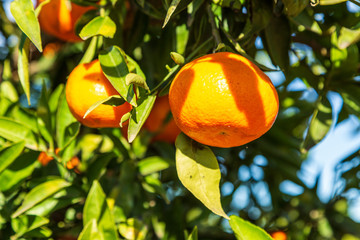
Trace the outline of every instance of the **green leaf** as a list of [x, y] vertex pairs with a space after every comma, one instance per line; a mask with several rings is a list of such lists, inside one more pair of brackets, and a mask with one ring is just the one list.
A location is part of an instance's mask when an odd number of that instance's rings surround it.
[[10, 10], [17, 24], [22, 31], [34, 44], [41, 53], [42, 51], [42, 46], [40, 32], [40, 26], [34, 10], [33, 4], [31, 0], [15, 0], [11, 2], [10, 6]]
[[123, 124], [129, 120], [131, 116], [131, 112], [128, 112], [126, 113], [121, 117], [120, 124], [119, 124], [122, 129], [123, 125]]
[[119, 95], [113, 95], [101, 100], [100, 100], [96, 102], [92, 105], [89, 108], [86, 112], [83, 117], [85, 119], [88, 114], [89, 114], [95, 109], [99, 106], [103, 104], [114, 106], [118, 106], [124, 104], [126, 101]]
[[316, 143], [320, 142], [326, 135], [330, 129], [332, 122], [332, 108], [330, 104], [330, 103], [326, 97], [323, 97], [322, 99], [317, 106], [317, 108], [314, 113], [314, 115], [310, 124], [309, 129], [309, 133], [313, 141]]
[[145, 121], [149, 115], [154, 104], [156, 97], [156, 95], [147, 95], [145, 99], [140, 103], [138, 107], [134, 108], [131, 112], [131, 117], [129, 122], [128, 131], [128, 140], [130, 143], [134, 141], [135, 138], [139, 132]]
[[106, 16], [105, 17], [101, 16], [97, 16], [84, 26], [79, 35], [83, 40], [86, 40], [91, 37], [99, 35], [109, 38], [113, 38], [115, 33], [116, 33], [116, 24], [112, 21], [110, 17]]
[[283, 0], [284, 8], [285, 13], [289, 16], [296, 16], [302, 12], [305, 8], [305, 7], [309, 5], [309, 1], [307, 0]]
[[164, 170], [168, 168], [174, 164], [169, 160], [163, 158], [159, 156], [152, 156], [147, 158], [146, 158], [138, 162], [138, 166], [139, 170], [140, 173], [145, 176], [146, 175]]
[[56, 115], [56, 139], [58, 147], [61, 149], [65, 148], [67, 146], [74, 140], [78, 133], [80, 129], [80, 123], [78, 123], [71, 113], [65, 97], [65, 91], [63, 91], [59, 99], [59, 104]]
[[46, 199], [30, 209], [27, 212], [28, 215], [47, 216], [59, 209], [61, 209], [80, 202], [85, 200], [84, 199], [84, 192], [80, 189], [74, 186], [70, 186], [66, 188], [59, 191], [50, 197], [46, 198]]
[[4, 148], [0, 150], [0, 173], [2, 173], [8, 166], [12, 164], [15, 159], [21, 154], [25, 146], [25, 144], [22, 140], [22, 142], [16, 143], [10, 146]]
[[347, 48], [341, 49], [339, 45], [339, 39], [341, 36], [341, 30], [339, 31], [334, 31], [331, 36], [331, 42], [332, 46], [330, 50], [330, 58], [332, 63], [332, 67], [329, 75], [335, 80], [341, 80], [345, 78], [349, 78], [354, 76], [357, 72], [357, 65], [359, 61], [359, 50], [356, 44], [352, 44]]
[[8, 99], [12, 102], [18, 102], [19, 97], [16, 89], [12, 83], [10, 82], [12, 81], [2, 81], [0, 84], [0, 95]]
[[167, 11], [167, 12], [162, 28], [164, 28], [170, 19], [170, 18], [176, 9], [181, 0], [172, 0], [172, 1]]
[[100, 178], [106, 171], [106, 167], [110, 161], [110, 160], [114, 158], [114, 154], [113, 153], [109, 153], [107, 154], [103, 154], [99, 155], [99, 158], [88, 166], [86, 174], [87, 174], [88, 178], [88, 180], [90, 183], [95, 180]]
[[24, 238], [28, 239], [30, 238], [35, 239], [33, 238], [40, 239], [49, 239], [52, 234], [52, 231], [48, 228], [44, 226], [41, 227], [33, 230], [32, 230], [24, 234]]
[[79, 63], [80, 64], [84, 63], [88, 63], [92, 61], [95, 57], [98, 49], [99, 42], [102, 41], [99, 39], [101, 38], [96, 36], [92, 38], [82, 58]]
[[137, 106], [135, 94], [132, 86], [127, 86], [125, 80], [126, 76], [129, 72], [125, 56], [120, 48], [116, 46], [112, 46], [105, 51], [103, 51], [99, 54], [99, 58], [102, 70], [107, 78], [113, 86], [125, 100], [135, 107]]
[[36, 117], [36, 112], [29, 109], [23, 108], [18, 105], [17, 105], [12, 108], [10, 113], [9, 116], [12, 119], [16, 119], [16, 122], [20, 124], [21, 124], [29, 129], [33, 132], [37, 134], [39, 133], [38, 120], [37, 115]]
[[185, 187], [209, 209], [216, 214], [227, 219], [229, 218], [223, 210], [221, 205], [220, 196], [220, 190], [219, 185], [221, 176], [219, 166], [216, 157], [209, 147], [202, 145], [191, 139], [181, 132], [175, 141], [176, 151], [176, 167], [179, 179]]
[[78, 240], [90, 240], [88, 239], [95, 240], [104, 240], [101, 236], [98, 229], [96, 221], [96, 219], [93, 219], [87, 223], [84, 228], [80, 234], [78, 238]]
[[45, 82], [43, 82], [42, 87], [40, 98], [37, 105], [38, 127], [41, 134], [44, 138], [49, 144], [51, 149], [54, 145], [53, 134], [54, 136], [53, 131], [54, 130], [51, 111], [50, 112], [49, 102], [48, 91], [47, 91]]
[[337, 90], [341, 95], [343, 99], [344, 103], [344, 108], [351, 114], [353, 114], [360, 118], [360, 89], [358, 85], [350, 84], [345, 85], [341, 83], [336, 88]]
[[232, 215], [229, 222], [231, 227], [234, 232], [237, 239], [240, 240], [273, 240], [269, 234], [267, 233], [261, 228], [247, 221], [246, 221], [239, 217]]
[[32, 215], [22, 215], [20, 216], [12, 219], [11, 222], [12, 227], [16, 233], [15, 236], [18, 238], [24, 235], [24, 234], [33, 230], [41, 227], [49, 223], [49, 219], [48, 219], [44, 217]]
[[149, 176], [145, 176], [144, 180], [145, 180], [142, 184], [143, 188], [147, 191], [151, 193], [156, 193], [160, 195], [165, 201], [168, 204], [170, 204], [170, 202], [166, 194], [166, 192], [161, 181], [151, 175], [147, 175]]
[[189, 236], [188, 236], [187, 240], [198, 240], [198, 229], [196, 225], [193, 230]]
[[299, 26], [303, 27], [308, 30], [320, 35], [322, 34], [322, 30], [319, 25], [317, 21], [315, 21], [313, 17], [309, 15], [310, 14], [306, 11], [302, 11], [300, 14], [293, 18], [291, 18], [292, 21]]
[[38, 204], [47, 198], [53, 195], [59, 191], [71, 185], [71, 184], [63, 179], [54, 179], [43, 183], [35, 187], [28, 193], [26, 195], [23, 201], [21, 206], [12, 214], [12, 218], [15, 218], [30, 209]]
[[27, 98], [28, 104], [31, 105], [30, 96], [30, 90], [29, 69], [29, 52], [30, 42], [28, 38], [23, 34], [20, 41], [18, 52], [19, 56], [18, 57], [18, 73], [21, 85], [22, 85], [24, 91]]
[[[64, 84], [59, 84], [57, 88], [54, 90], [50, 96], [48, 105], [51, 113], [56, 113], [57, 107], [58, 109], [59, 101], [59, 100], [64, 89]], [[56, 116], [54, 114], [53, 118], [55, 119]]]
[[100, 236], [101, 234], [102, 239], [118, 239], [114, 219], [107, 203], [105, 194], [97, 180], [94, 180], [85, 203], [83, 214], [83, 224], [86, 225], [94, 219], [96, 220], [99, 230]]
[[129, 72], [138, 74], [139, 75], [144, 79], [146, 80], [146, 76], [145, 75], [136, 61], [131, 58], [130, 56], [126, 55], [126, 58]]
[[273, 17], [268, 25], [265, 29], [265, 36], [266, 40], [265, 40], [268, 51], [271, 58], [274, 64], [279, 66], [283, 70], [288, 69], [289, 65], [289, 56], [288, 52], [290, 48], [290, 40], [291, 33], [289, 23], [287, 19], [283, 16], [281, 17]]
[[38, 149], [38, 145], [37, 138], [35, 135], [29, 128], [22, 124], [16, 121], [9, 118], [3, 117], [0, 116], [0, 136], [8, 140], [15, 142], [25, 141], [26, 147], [36, 150]]
[[240, 10], [242, 5], [243, 3], [244, 5], [244, 0], [239, 0], [235, 1], [231, 0], [212, 0], [213, 3], [222, 7], [230, 8]]
[[[23, 153], [10, 164], [0, 175], [0, 191], [4, 192], [5, 191], [16, 188], [16, 186], [20, 185], [25, 179], [31, 175], [37, 163], [38, 152], [31, 151], [29, 152]], [[0, 151], [0, 162], [2, 158], [1, 153], [2, 151]], [[12, 155], [11, 157], [16, 157]]]

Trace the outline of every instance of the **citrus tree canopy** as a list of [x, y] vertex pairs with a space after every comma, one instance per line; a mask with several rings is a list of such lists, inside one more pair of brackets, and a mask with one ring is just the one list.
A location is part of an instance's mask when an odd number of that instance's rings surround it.
[[[0, 6], [0, 238], [7, 240], [38, 239], [71, 240], [153, 240], [216, 240], [236, 239], [243, 240], [360, 240], [360, 144], [358, 140], [360, 125], [360, 66], [359, 62], [360, 32], [360, 0], [95, 0], [4, 0]], [[347, 142], [337, 134], [346, 128], [356, 139]], [[331, 146], [321, 152], [327, 139], [335, 139]]]

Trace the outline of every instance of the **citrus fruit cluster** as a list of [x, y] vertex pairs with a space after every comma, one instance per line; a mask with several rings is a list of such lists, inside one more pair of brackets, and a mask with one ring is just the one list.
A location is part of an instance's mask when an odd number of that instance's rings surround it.
[[[270, 80], [257, 66], [247, 59], [234, 53], [222, 52], [204, 56], [194, 60], [183, 67], [174, 78], [170, 88], [169, 96], [158, 98], [151, 113], [143, 127], [150, 132], [157, 134], [154, 140], [161, 140], [173, 143], [180, 130], [193, 139], [205, 145], [226, 148], [243, 145], [260, 137], [270, 129], [276, 118], [279, 107], [279, 102], [276, 90]], [[69, 76], [66, 88], [66, 96], [70, 110], [77, 120], [86, 126], [95, 128], [118, 127], [122, 116], [131, 110], [131, 105], [127, 102], [119, 106], [100, 105], [91, 112], [87, 117], [83, 118], [87, 110], [95, 103], [112, 95], [118, 95], [118, 93], [104, 75], [98, 59], [90, 63], [78, 65]], [[171, 111], [174, 119], [168, 118]]]
[[[54, 159], [54, 157], [49, 155], [45, 151], [41, 151], [37, 159], [39, 163], [43, 166], [45, 166]], [[77, 156], [73, 156], [66, 164], [66, 168], [70, 170], [74, 168], [75, 172], [80, 173], [77, 167], [80, 163], [80, 161], [78, 157]], [[55, 150], [55, 155], [57, 155], [57, 157], [61, 149], [57, 148]]]

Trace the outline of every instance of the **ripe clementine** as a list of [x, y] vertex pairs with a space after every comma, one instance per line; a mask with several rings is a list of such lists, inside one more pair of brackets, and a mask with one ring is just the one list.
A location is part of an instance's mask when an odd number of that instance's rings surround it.
[[258, 138], [270, 129], [274, 122], [278, 113], [279, 103], [277, 92], [270, 80], [257, 66], [247, 59], [237, 54], [226, 52], [220, 52], [203, 56], [185, 65], [178, 73], [175, 77], [170, 87], [169, 98], [171, 110], [176, 123], [181, 130], [190, 137], [199, 142], [210, 146], [221, 147], [225, 148], [229, 147], [240, 146]]
[[[80, 6], [74, 3], [69, 0], [50, 0], [50, 2], [44, 5], [39, 13], [38, 18], [40, 26], [43, 31], [64, 41], [74, 42], [81, 41], [81, 38], [75, 34], [75, 24], [78, 19], [86, 12], [94, 8], [92, 7], [88, 7]], [[38, 0], [38, 4], [39, 4], [46, 0]]]
[[172, 117], [168, 120], [168, 115], [171, 114], [168, 96], [164, 96], [162, 97], [158, 97], [155, 102], [154, 106], [143, 127], [150, 132], [156, 134], [152, 141], [163, 141], [171, 143], [174, 143], [178, 134], [181, 132]]
[[286, 233], [285, 233], [281, 231], [277, 231], [277, 232], [272, 233], [271, 236], [274, 240], [287, 240], [287, 236]]
[[84, 125], [93, 128], [119, 127], [119, 123], [123, 115], [131, 110], [131, 106], [127, 102], [119, 106], [114, 107], [109, 105], [101, 105], [96, 108], [84, 119], [83, 117], [90, 106], [91, 106], [98, 101], [113, 95], [119, 95], [115, 88], [112, 85], [105, 76], [102, 71], [99, 60], [95, 60], [90, 63], [78, 65], [70, 74], [66, 86], [66, 97], [70, 110], [75, 118]]

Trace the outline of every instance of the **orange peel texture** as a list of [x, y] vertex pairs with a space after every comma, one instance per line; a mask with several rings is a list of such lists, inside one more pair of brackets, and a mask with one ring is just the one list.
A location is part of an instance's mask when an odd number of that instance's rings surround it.
[[185, 65], [174, 78], [169, 91], [169, 100], [172, 113], [177, 126], [187, 135], [193, 139], [201, 143], [206, 145], [225, 148], [239, 146], [245, 144], [258, 138], [268, 131], [272, 126], [277, 116], [279, 107], [279, 102], [277, 92], [268, 76], [261, 71], [256, 65], [247, 59], [237, 54], [226, 52], [220, 52], [203, 56]]

